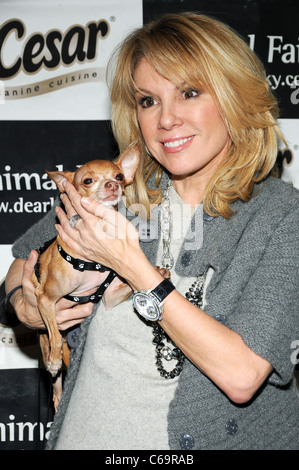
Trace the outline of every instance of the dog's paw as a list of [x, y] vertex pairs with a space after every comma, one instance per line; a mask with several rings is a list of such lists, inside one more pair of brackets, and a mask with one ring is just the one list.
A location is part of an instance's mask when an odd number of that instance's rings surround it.
[[158, 266], [156, 266], [156, 270], [166, 279], [170, 280], [171, 275], [169, 270], [164, 269], [166, 268], [161, 268]]
[[49, 360], [46, 365], [46, 368], [54, 378], [57, 375], [60, 370], [62, 366], [62, 360], [61, 360], [54, 362], [53, 362]]

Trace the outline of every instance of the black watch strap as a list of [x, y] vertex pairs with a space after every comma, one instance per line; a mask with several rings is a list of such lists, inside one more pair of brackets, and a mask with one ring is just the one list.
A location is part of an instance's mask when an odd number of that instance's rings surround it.
[[175, 288], [175, 287], [168, 279], [164, 279], [157, 287], [152, 290], [151, 289], [151, 294], [152, 294], [156, 297], [159, 302], [162, 302]]

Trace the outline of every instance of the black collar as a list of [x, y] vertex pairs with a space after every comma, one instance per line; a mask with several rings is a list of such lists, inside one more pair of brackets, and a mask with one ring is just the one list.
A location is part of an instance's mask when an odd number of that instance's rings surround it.
[[[89, 270], [101, 272], [110, 271], [104, 282], [102, 283], [94, 293], [89, 296], [75, 296], [67, 295], [63, 297], [69, 300], [82, 304], [84, 303], [91, 302], [96, 303], [100, 301], [105, 291], [111, 283], [116, 276], [116, 273], [105, 266], [95, 262], [89, 262], [74, 258], [65, 252], [57, 242], [57, 247], [60, 254], [66, 261], [73, 265], [73, 268], [79, 271]], [[45, 243], [38, 251], [40, 257], [43, 252], [55, 241], [56, 237]], [[35, 273], [39, 282], [40, 279], [40, 265], [39, 258], [35, 266]]]
[[89, 296], [77, 296], [65, 295], [64, 298], [81, 304], [85, 303], [90, 302], [96, 303], [100, 301], [105, 291], [111, 283], [116, 276], [116, 273], [105, 266], [95, 262], [88, 262], [80, 259], [74, 258], [63, 250], [63, 248], [57, 243], [58, 250], [61, 256], [68, 262], [72, 265], [74, 269], [81, 272], [85, 270], [103, 272], [110, 271], [107, 277], [103, 283], [99, 286], [95, 293], [94, 293]]
[[105, 291], [111, 283], [116, 276], [116, 274], [114, 271], [110, 271], [110, 272], [104, 282], [100, 285], [96, 291], [96, 292], [89, 296], [80, 296], [82, 297], [77, 296], [65, 295], [64, 298], [68, 300], [73, 301], [77, 303], [82, 304], [89, 302], [96, 303], [100, 301]]
[[57, 243], [58, 250], [60, 254], [65, 260], [71, 264], [72, 264], [74, 269], [82, 272], [83, 270], [96, 271], [101, 272], [110, 271], [110, 269], [94, 261], [90, 262], [75, 258], [74, 258], [63, 250], [63, 248]]

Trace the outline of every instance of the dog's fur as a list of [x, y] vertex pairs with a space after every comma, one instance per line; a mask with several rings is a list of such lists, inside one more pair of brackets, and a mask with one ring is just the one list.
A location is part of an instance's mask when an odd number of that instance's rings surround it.
[[[72, 265], [63, 258], [57, 249], [57, 243], [70, 255], [75, 258], [79, 258], [77, 254], [66, 245], [58, 235], [56, 240], [41, 254], [38, 262], [40, 275], [38, 280], [34, 272], [32, 279], [35, 285], [38, 306], [48, 332], [40, 335], [40, 344], [44, 363], [46, 368], [51, 374], [53, 378], [53, 398], [55, 410], [57, 409], [62, 391], [62, 380], [61, 375], [62, 361], [67, 367], [70, 359], [70, 351], [66, 341], [65, 334], [61, 334], [56, 323], [55, 306], [58, 300], [69, 294], [79, 296], [91, 295], [105, 280], [109, 271], [102, 272], [88, 271], [81, 272], [74, 269]], [[139, 163], [139, 152], [134, 148], [129, 148], [115, 162], [96, 160], [86, 163], [74, 172], [65, 171], [61, 172], [56, 171], [47, 173], [56, 184], [61, 192], [65, 191], [61, 184], [65, 178], [74, 185], [81, 196], [88, 196], [106, 205], [115, 207], [120, 200], [125, 186], [132, 183]], [[103, 295], [103, 301], [107, 310], [120, 303], [131, 294], [131, 287], [116, 276]]]

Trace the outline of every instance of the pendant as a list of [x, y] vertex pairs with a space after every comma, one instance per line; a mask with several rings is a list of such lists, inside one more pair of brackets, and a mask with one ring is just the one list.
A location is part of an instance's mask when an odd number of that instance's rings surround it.
[[192, 304], [200, 308], [202, 307], [203, 303], [203, 292], [205, 277], [205, 275], [200, 275], [196, 280], [191, 286], [185, 296]]
[[[156, 346], [156, 366], [160, 376], [166, 379], [172, 379], [180, 375], [182, 370], [185, 357], [181, 350], [176, 346], [174, 344], [168, 336], [160, 326], [158, 323], [153, 325], [153, 333], [154, 337], [153, 342]], [[163, 360], [170, 361], [176, 358], [177, 362], [175, 366], [171, 371], [167, 371], [163, 366]], [[169, 347], [172, 343], [173, 348]], [[166, 340], [169, 345], [166, 345]]]
[[[166, 379], [172, 379], [179, 376], [182, 371], [185, 358], [184, 354], [182, 352], [173, 342], [158, 323], [153, 323], [153, 333], [154, 337], [153, 342], [156, 348], [156, 366], [160, 376]], [[205, 279], [206, 275], [204, 274], [199, 276], [192, 284], [185, 296], [192, 304], [200, 308], [203, 306], [203, 292]], [[175, 358], [177, 361], [176, 365], [171, 371], [167, 371], [163, 366], [163, 360], [170, 361]]]

